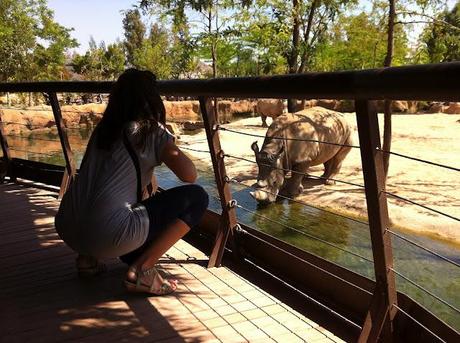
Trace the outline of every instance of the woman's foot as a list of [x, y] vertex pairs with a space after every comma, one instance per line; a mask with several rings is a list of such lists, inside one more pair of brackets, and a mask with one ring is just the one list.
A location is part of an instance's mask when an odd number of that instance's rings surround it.
[[166, 295], [174, 292], [177, 288], [177, 280], [163, 279], [158, 270], [154, 267], [148, 269], [143, 271], [140, 271], [133, 266], [131, 266], [128, 271], [126, 281], [125, 279], [125, 284], [128, 290], [134, 292], [140, 292], [147, 293], [155, 295]]
[[89, 277], [96, 276], [106, 271], [107, 269], [106, 265], [100, 262], [94, 257], [87, 255], [79, 255], [76, 259], [76, 265], [79, 277]]

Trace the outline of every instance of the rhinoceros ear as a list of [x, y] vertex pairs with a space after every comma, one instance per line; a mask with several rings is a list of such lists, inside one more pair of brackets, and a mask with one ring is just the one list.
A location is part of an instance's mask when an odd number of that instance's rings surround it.
[[255, 153], [256, 154], [260, 153], [259, 152], [259, 148], [256, 140], [255, 143], [254, 141], [251, 145], [251, 148]]

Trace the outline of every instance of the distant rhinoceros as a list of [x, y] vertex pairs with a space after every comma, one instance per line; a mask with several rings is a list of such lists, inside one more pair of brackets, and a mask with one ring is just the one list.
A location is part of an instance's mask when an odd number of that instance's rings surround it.
[[[259, 170], [257, 181], [257, 189], [250, 194], [259, 202], [274, 202], [279, 192], [284, 196], [294, 197], [303, 191], [302, 180], [304, 175], [298, 173], [306, 173], [308, 168], [315, 165], [324, 164], [324, 173], [322, 177], [326, 179], [333, 177], [339, 172], [343, 161], [352, 147], [313, 142], [318, 141], [348, 145], [352, 145], [352, 130], [341, 113], [319, 107], [314, 107], [292, 114], [282, 114], [269, 126], [261, 151], [255, 141], [251, 146], [255, 154]], [[291, 177], [286, 179], [287, 170], [292, 170]], [[324, 182], [330, 184], [335, 183], [329, 179]]]

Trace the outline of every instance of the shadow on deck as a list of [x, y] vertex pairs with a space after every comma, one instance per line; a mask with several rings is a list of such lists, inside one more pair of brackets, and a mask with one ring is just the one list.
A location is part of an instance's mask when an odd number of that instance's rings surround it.
[[225, 267], [209, 269], [204, 267], [208, 257], [184, 241], [178, 242], [161, 260], [163, 268], [179, 280], [179, 288], [175, 294], [164, 297], [152, 297], [130, 294], [125, 291], [122, 281], [127, 268], [117, 260], [108, 260], [108, 273], [92, 279], [79, 279], [74, 268], [75, 253], [65, 246], [54, 230], [54, 216], [58, 207], [57, 195], [52, 192], [15, 184], [0, 185], [0, 264], [2, 272], [0, 279], [1, 321], [2, 342], [50, 341], [116, 341], [209, 342], [213, 341], [232, 342], [300, 342], [304, 341], [325, 342], [338, 342], [340, 339]]

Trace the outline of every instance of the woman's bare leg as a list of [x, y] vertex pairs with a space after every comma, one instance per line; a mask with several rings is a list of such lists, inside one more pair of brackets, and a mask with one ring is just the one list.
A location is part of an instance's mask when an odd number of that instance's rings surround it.
[[[155, 265], [163, 254], [168, 250], [191, 229], [185, 222], [180, 219], [176, 219], [171, 223], [168, 226], [148, 247], [137, 259], [133, 264], [132, 267], [139, 271], [150, 269]], [[132, 281], [136, 280], [136, 275], [132, 271], [128, 271], [127, 279]], [[157, 278], [158, 284], [158, 288], [163, 280], [159, 274]]]

